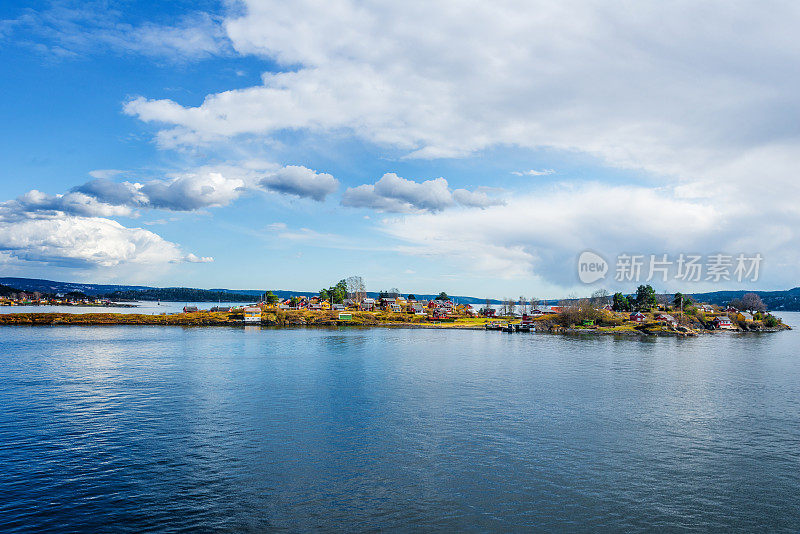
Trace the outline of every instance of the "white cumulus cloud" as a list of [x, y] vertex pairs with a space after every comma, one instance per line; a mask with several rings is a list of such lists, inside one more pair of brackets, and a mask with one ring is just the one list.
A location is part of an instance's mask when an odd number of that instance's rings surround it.
[[109, 204], [80, 192], [72, 192], [64, 194], [50, 195], [37, 190], [32, 190], [12, 201], [0, 202], [0, 220], [13, 220], [18, 218], [37, 217], [58, 214], [66, 214], [86, 216], [123, 216], [130, 215], [131, 211], [128, 207]]
[[259, 180], [259, 185], [266, 190], [321, 201], [338, 188], [339, 182], [330, 174], [316, 172], [303, 166], [296, 166], [290, 165], [267, 174]]
[[240, 165], [226, 165], [203, 167], [176, 174], [169, 178], [146, 181], [142, 183], [118, 182], [101, 177], [74, 188], [74, 192], [93, 197], [104, 203], [135, 208], [146, 208], [187, 211], [228, 205], [246, 193], [261, 190], [268, 191], [321, 201], [338, 188], [338, 182], [331, 174], [317, 172], [302, 166], [284, 166], [259, 162], [246, 162]]
[[437, 212], [456, 205], [471, 207], [485, 207], [504, 204], [502, 200], [489, 197], [485, 192], [475, 192], [464, 189], [451, 190], [446, 179], [440, 177], [435, 179], [418, 182], [400, 177], [394, 173], [386, 173], [374, 184], [366, 184], [346, 189], [341, 201], [343, 206], [366, 208], [387, 212], [410, 213], [421, 211]]
[[138, 264], [159, 265], [182, 262], [206, 262], [214, 260], [184, 253], [178, 245], [168, 241], [153, 232], [139, 228], [129, 228], [107, 217], [133, 215], [129, 206], [110, 204], [78, 191], [52, 196], [33, 189], [17, 199], [0, 203], [0, 255], [22, 261], [76, 268], [97, 267], [109, 267]]

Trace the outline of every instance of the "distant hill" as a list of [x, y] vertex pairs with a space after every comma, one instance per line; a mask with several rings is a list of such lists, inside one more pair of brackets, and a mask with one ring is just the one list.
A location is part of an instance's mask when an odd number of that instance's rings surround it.
[[61, 282], [39, 279], [6, 277], [0, 279], [0, 284], [8, 285], [22, 291], [29, 292], [37, 291], [41, 293], [53, 294], [60, 293], [65, 294], [74, 291], [81, 292], [90, 296], [95, 296], [116, 291], [136, 289], [151, 289], [146, 286], [114, 285], [89, 284], [66, 282]]
[[245, 293], [220, 290], [207, 290], [191, 288], [157, 288], [122, 290], [102, 294], [102, 297], [118, 301], [150, 301], [197, 302], [254, 302], [262, 292], [249, 292]]
[[[232, 290], [219, 288], [205, 289], [178, 287], [163, 288], [147, 286], [125, 285], [91, 284], [24, 278], [0, 277], [0, 283], [15, 288], [12, 292], [22, 291], [29, 292], [37, 291], [48, 294], [66, 294], [72, 292], [80, 292], [90, 296], [102, 297], [117, 300], [126, 300], [190, 302], [246, 302], [253, 301], [268, 290]], [[271, 289], [273, 293], [283, 299], [293, 296], [313, 296], [319, 293], [315, 291], [296, 291]], [[486, 299], [477, 297], [459, 296], [451, 296], [451, 299], [460, 303], [483, 304]], [[434, 299], [437, 295], [415, 293], [417, 299]], [[374, 298], [378, 296], [378, 292], [368, 292], [367, 295]], [[498, 300], [489, 300], [493, 304], [500, 304]]]
[[719, 305], [725, 305], [735, 298], [740, 298], [746, 293], [757, 293], [770, 311], [800, 311], [800, 286], [789, 290], [777, 291], [753, 291], [749, 290], [721, 291], [691, 294], [691, 297], [696, 301]]
[[5, 297], [7, 297], [13, 294], [19, 293], [21, 291], [15, 287], [11, 287], [6, 285], [0, 284], [0, 296]]

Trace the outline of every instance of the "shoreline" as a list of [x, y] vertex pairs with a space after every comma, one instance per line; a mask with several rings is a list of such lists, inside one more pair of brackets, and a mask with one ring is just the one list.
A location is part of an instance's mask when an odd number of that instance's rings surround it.
[[[267, 314], [261, 323], [245, 324], [241, 316], [223, 312], [208, 312], [150, 315], [145, 314], [91, 313], [78, 314], [52, 312], [48, 313], [24, 313], [0, 314], [0, 326], [170, 326], [193, 327], [235, 327], [286, 328], [333, 327], [370, 328], [374, 327], [449, 330], [486, 330], [484, 321], [476, 320], [437, 322], [429, 322], [412, 317], [407, 320], [397, 320], [402, 317], [374, 315], [358, 317], [356, 321], [339, 319], [331, 315], [289, 314], [285, 315]], [[652, 324], [635, 327], [566, 327], [543, 322], [541, 329], [535, 329], [535, 333], [589, 336], [648, 337], [674, 337], [683, 338], [722, 333], [739, 334], [772, 333], [792, 328], [786, 325], [774, 328], [761, 328], [753, 330], [707, 330], [685, 329], [681, 330], [665, 329], [661, 324]]]

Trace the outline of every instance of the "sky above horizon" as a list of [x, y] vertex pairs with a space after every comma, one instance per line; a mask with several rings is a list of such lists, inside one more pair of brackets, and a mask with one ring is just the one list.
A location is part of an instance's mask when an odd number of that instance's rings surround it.
[[[637, 280], [613, 278], [620, 254], [676, 258], [681, 255], [762, 257], [758, 280], [704, 276], [695, 281], [665, 275], [646, 280], [658, 290], [781, 289], [799, 286], [797, 176], [800, 130], [798, 5], [782, 2], [513, 2], [218, 1], [57, 1], [4, 2], [0, 7], [2, 157], [0, 212], [0, 275], [87, 282], [254, 289], [316, 290], [351, 275], [362, 275], [370, 292], [396, 287], [402, 291], [496, 297], [524, 295], [546, 298], [587, 294], [596, 289], [633, 291]], [[577, 257], [590, 250], [609, 261], [609, 275], [588, 286], [578, 279]]]

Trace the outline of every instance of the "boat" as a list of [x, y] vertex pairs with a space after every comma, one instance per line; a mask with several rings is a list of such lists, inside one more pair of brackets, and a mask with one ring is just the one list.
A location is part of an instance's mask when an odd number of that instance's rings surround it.
[[501, 329], [503, 332], [512, 333], [515, 331], [514, 327], [515, 326], [509, 323], [501, 327]]
[[485, 328], [487, 330], [495, 330], [500, 331], [501, 327], [500, 323], [493, 322], [491, 323], [486, 323]]

